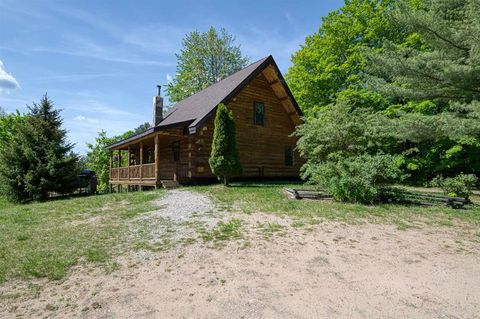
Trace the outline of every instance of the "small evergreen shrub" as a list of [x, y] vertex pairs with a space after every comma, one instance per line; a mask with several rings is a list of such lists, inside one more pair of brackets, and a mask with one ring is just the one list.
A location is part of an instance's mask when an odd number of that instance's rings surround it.
[[401, 159], [397, 156], [378, 154], [380, 155], [362, 155], [345, 158], [339, 158], [332, 160], [313, 166], [306, 166], [304, 172], [304, 177], [308, 176], [309, 181], [331, 194], [335, 200], [346, 202], [353, 202], [370, 204], [382, 200], [384, 196], [384, 192], [391, 184], [403, 180], [404, 176], [400, 168]]
[[431, 181], [430, 184], [432, 186], [441, 188], [446, 195], [454, 197], [463, 197], [468, 200], [470, 195], [472, 194], [472, 190], [475, 186], [479, 179], [473, 174], [460, 174], [456, 176], [449, 178], [443, 178], [442, 176], [438, 176]]
[[215, 125], [214, 130], [211, 154], [209, 160], [209, 164], [213, 173], [227, 186], [230, 178], [242, 174], [242, 169], [236, 144], [236, 130], [232, 112], [228, 110], [224, 104], [219, 104], [216, 115], [214, 125]]

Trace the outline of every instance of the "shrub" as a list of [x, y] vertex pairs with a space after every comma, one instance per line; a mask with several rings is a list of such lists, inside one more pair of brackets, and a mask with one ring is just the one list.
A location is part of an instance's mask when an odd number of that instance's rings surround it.
[[333, 159], [313, 166], [307, 164], [304, 168], [304, 177], [308, 177], [309, 181], [317, 185], [332, 195], [337, 201], [365, 203], [369, 204], [380, 201], [389, 185], [401, 181], [405, 177], [400, 168], [401, 162], [401, 157], [389, 155], [380, 154], [378, 155], [361, 155], [353, 157]]
[[227, 186], [230, 178], [242, 174], [242, 169], [236, 144], [236, 133], [235, 124], [232, 112], [228, 110], [224, 104], [219, 104], [218, 107], [214, 124], [215, 125], [214, 130], [211, 154], [209, 160], [209, 164], [213, 173]]
[[473, 174], [460, 174], [456, 176], [449, 178], [443, 178], [442, 176], [438, 176], [431, 181], [430, 185], [434, 187], [439, 187], [443, 190], [446, 195], [456, 197], [456, 196], [463, 197], [468, 200], [470, 195], [472, 194], [472, 189], [477, 184], [478, 178]]

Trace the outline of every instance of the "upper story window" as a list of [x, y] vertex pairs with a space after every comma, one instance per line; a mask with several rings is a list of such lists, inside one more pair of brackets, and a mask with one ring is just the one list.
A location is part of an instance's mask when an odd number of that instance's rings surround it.
[[284, 150], [284, 164], [287, 166], [293, 166], [293, 147], [290, 145], [285, 145]]
[[264, 120], [265, 118], [265, 107], [263, 102], [256, 102], [258, 101], [254, 102], [254, 124], [264, 126], [265, 122]]

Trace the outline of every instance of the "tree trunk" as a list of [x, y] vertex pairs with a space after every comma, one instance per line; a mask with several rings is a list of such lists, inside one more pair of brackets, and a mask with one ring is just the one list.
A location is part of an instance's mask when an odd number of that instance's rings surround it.
[[223, 180], [224, 186], [229, 186], [229, 178], [228, 177], [224, 177]]

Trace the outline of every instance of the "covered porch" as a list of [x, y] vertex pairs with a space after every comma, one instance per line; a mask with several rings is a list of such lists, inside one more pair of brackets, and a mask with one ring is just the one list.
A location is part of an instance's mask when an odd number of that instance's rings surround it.
[[188, 165], [182, 158], [181, 150], [188, 142], [188, 138], [180, 132], [172, 132], [164, 131], [156, 132], [152, 129], [150, 133], [148, 131], [115, 144], [110, 147], [110, 177], [109, 179], [110, 189], [120, 191], [134, 189], [140, 190], [144, 187], [174, 186], [179, 182], [183, 182], [189, 178]]

